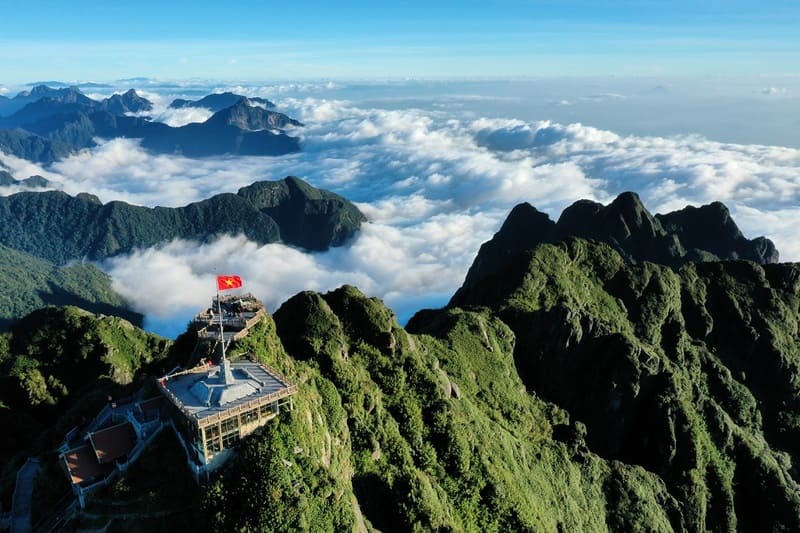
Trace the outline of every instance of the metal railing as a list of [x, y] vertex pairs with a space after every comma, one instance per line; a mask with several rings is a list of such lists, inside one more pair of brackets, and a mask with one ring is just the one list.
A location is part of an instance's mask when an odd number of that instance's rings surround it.
[[288, 387], [238, 405], [221, 412], [213, 414], [198, 420], [198, 427], [203, 428], [212, 425], [239, 414], [242, 412], [261, 407], [263, 405], [271, 403], [292, 395], [297, 392], [297, 385], [291, 385]]

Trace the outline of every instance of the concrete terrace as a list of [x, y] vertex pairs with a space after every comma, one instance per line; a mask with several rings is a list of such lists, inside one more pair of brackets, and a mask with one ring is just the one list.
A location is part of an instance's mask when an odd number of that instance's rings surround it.
[[[197, 333], [198, 339], [215, 342], [222, 342], [226, 347], [233, 341], [239, 340], [248, 334], [249, 330], [258, 323], [266, 313], [261, 302], [250, 294], [238, 295], [220, 296], [219, 302], [215, 297], [210, 307], [195, 316], [193, 322], [198, 328]], [[223, 328], [220, 333], [220, 324]]]
[[275, 402], [294, 393], [297, 388], [278, 372], [256, 362], [248, 360], [239, 360], [230, 363], [230, 375], [226, 381], [221, 365], [203, 366], [166, 376], [158, 382], [167, 397], [187, 416], [196, 420], [201, 427], [218, 419], [222, 414], [252, 408], [263, 404]]

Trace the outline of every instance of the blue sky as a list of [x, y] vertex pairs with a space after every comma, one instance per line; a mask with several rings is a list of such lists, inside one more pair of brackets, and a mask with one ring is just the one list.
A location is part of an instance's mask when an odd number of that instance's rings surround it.
[[121, 2], [75, 0], [70, 2], [9, 0], [0, 3], [3, 24], [0, 39], [0, 83], [19, 83], [37, 79], [106, 80], [129, 76], [222, 78], [250, 80], [316, 78], [485, 77], [606, 75], [793, 74], [800, 71], [800, 7], [793, 1], [633, 1], [523, 0], [436, 2], [256, 2], [149, 1]]

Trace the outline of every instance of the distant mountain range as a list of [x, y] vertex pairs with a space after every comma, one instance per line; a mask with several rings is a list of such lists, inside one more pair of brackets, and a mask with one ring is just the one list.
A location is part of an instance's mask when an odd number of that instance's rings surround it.
[[[9, 128], [26, 128], [26, 125], [51, 117], [76, 112], [83, 112], [104, 111], [114, 114], [137, 113], [152, 110], [152, 103], [141, 97], [132, 89], [121, 95], [115, 94], [108, 98], [98, 101], [85, 96], [80, 90], [74, 87], [62, 89], [51, 89], [47, 87], [36, 87], [31, 91], [30, 96], [21, 98], [25, 103], [23, 107], [5, 117], [0, 119], [0, 127]], [[35, 100], [27, 101], [31, 98]]]
[[139, 116], [153, 109], [152, 103], [132, 90], [101, 100], [90, 99], [75, 87], [53, 89], [46, 86], [37, 86], [12, 98], [3, 98], [0, 102], [0, 150], [21, 158], [41, 163], [50, 163], [80, 149], [95, 146], [95, 138], [139, 138], [143, 147], [156, 153], [174, 153], [192, 157], [202, 157], [228, 154], [249, 155], [279, 155], [300, 150], [299, 140], [281, 131], [287, 127], [302, 127], [301, 123], [283, 114], [266, 109], [274, 104], [261, 98], [248, 98], [230, 93], [210, 95], [197, 101], [177, 100], [172, 103], [173, 107], [207, 106], [216, 113], [206, 122], [174, 127]]
[[12, 174], [4, 170], [0, 169], [0, 186], [18, 186], [32, 188], [45, 188], [50, 186], [51, 182], [42, 176], [36, 175], [20, 180], [15, 179]]
[[172, 108], [206, 108], [215, 113], [221, 110], [234, 105], [244, 98], [253, 104], [263, 105], [267, 108], [275, 108], [274, 104], [266, 99], [255, 97], [244, 97], [231, 92], [223, 92], [209, 95], [194, 101], [192, 100], [178, 99], [173, 100], [169, 107]]
[[315, 188], [294, 176], [280, 181], [261, 181], [241, 189], [235, 194], [223, 194], [178, 208], [136, 206], [117, 201], [102, 204], [96, 197], [84, 193], [73, 197], [61, 191], [23, 192], [0, 198], [0, 243], [57, 264], [86, 258], [96, 260], [180, 238], [204, 241], [223, 234], [242, 234], [261, 244], [280, 242], [311, 250], [322, 250], [342, 244], [355, 233], [366, 219], [356, 206], [336, 194]]

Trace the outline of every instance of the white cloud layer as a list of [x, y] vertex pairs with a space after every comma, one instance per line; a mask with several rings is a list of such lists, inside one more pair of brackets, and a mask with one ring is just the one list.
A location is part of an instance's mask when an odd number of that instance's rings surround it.
[[151, 110], [138, 113], [131, 115], [136, 116], [150, 117], [155, 121], [162, 122], [173, 127], [177, 127], [192, 123], [204, 122], [213, 115], [211, 109], [193, 107], [173, 109], [168, 106], [172, 101], [174, 97], [167, 95], [163, 95], [156, 92], [137, 90], [137, 94], [149, 100], [153, 105]]
[[[254, 181], [297, 175], [320, 187], [331, 189], [357, 202], [370, 221], [349, 245], [313, 255], [279, 245], [259, 246], [240, 237], [227, 237], [205, 245], [180, 241], [110, 260], [104, 266], [113, 276], [115, 287], [141, 311], [153, 317], [188, 316], [209, 300], [215, 272], [241, 274], [249, 289], [273, 308], [301, 289], [328, 290], [346, 282], [357, 285], [368, 294], [384, 298], [403, 319], [424, 305], [442, 305], [460, 284], [481, 243], [491, 237], [513, 205], [525, 200], [557, 217], [563, 207], [582, 197], [605, 201], [626, 190], [638, 191], [651, 211], [660, 212], [717, 200], [727, 203], [747, 237], [765, 234], [774, 239], [785, 260], [800, 260], [800, 251], [793, 234], [800, 220], [800, 150], [770, 146], [726, 144], [695, 136], [657, 137], [627, 136], [579, 124], [476, 117], [471, 111], [448, 107], [385, 109], [360, 106], [348, 101], [301, 96], [277, 101], [279, 109], [307, 124], [296, 132], [302, 136], [303, 152], [275, 158], [252, 157], [196, 159], [148, 154], [133, 140], [117, 139], [68, 158], [46, 169], [3, 155], [2, 159], [18, 177], [39, 173], [59, 183], [68, 193], [90, 191], [105, 201], [119, 199], [139, 204], [177, 206], [221, 192], [232, 192]], [[263, 90], [233, 88], [251, 96], [273, 96], [281, 91], [272, 86]], [[621, 99], [618, 94], [601, 94], [603, 99]], [[156, 109], [163, 113], [164, 97]]]

